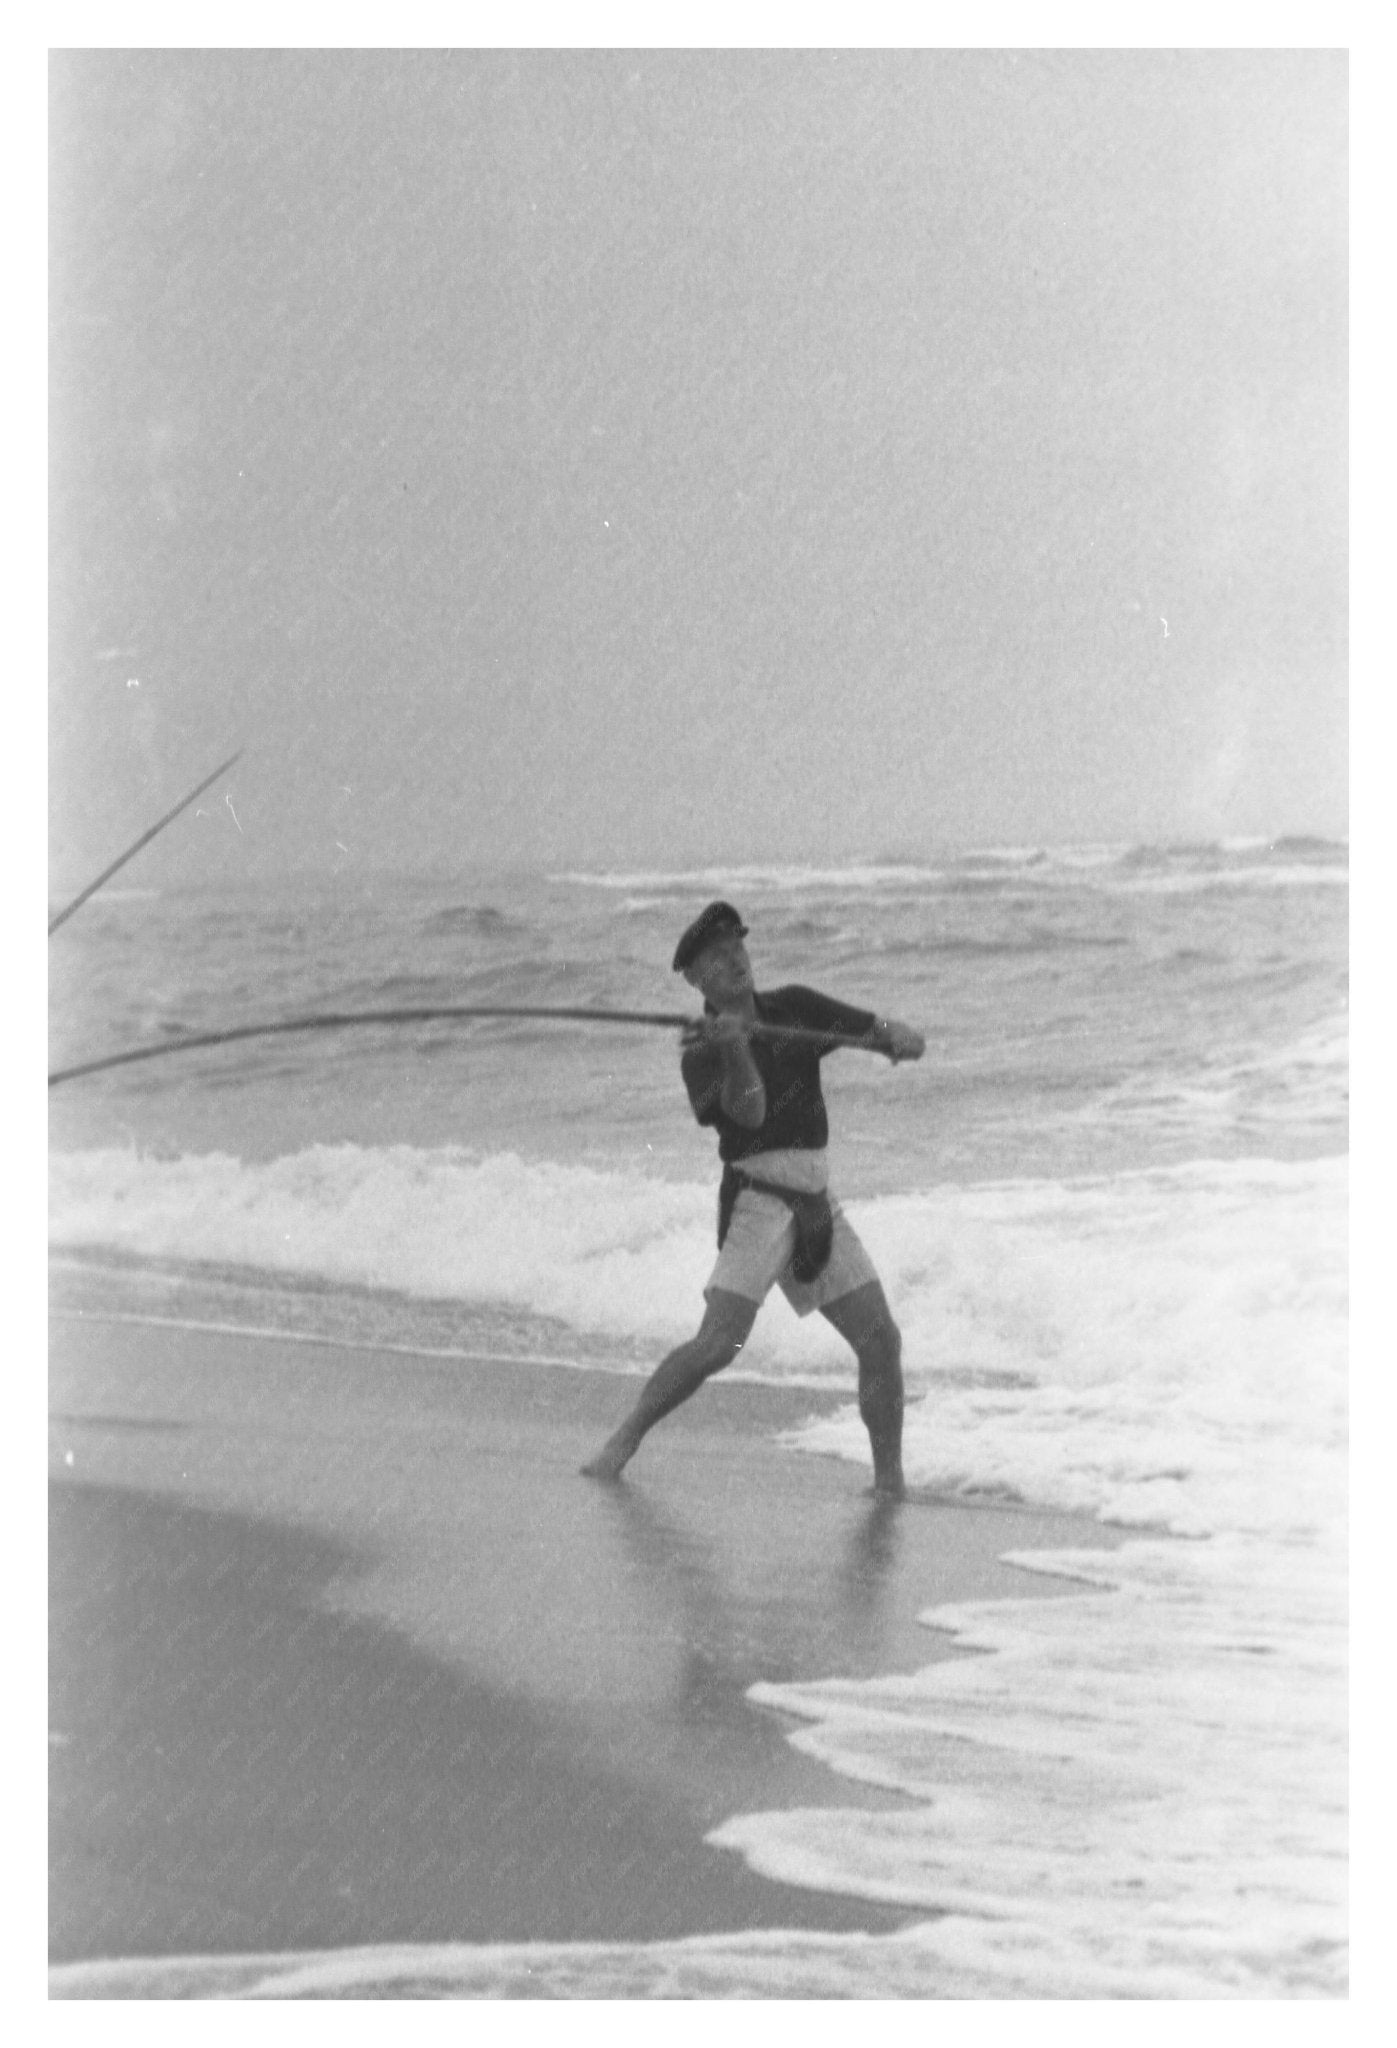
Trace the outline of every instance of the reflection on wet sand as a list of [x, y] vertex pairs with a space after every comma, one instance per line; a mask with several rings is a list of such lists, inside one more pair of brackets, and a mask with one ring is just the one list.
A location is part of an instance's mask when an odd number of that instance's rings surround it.
[[857, 1503], [832, 1555], [798, 1557], [770, 1530], [755, 1546], [730, 1527], [702, 1532], [669, 1504], [661, 1505], [638, 1489], [623, 1484], [607, 1495], [633, 1593], [647, 1604], [656, 1645], [669, 1649], [673, 1676], [665, 1704], [684, 1721], [709, 1727], [752, 1714], [746, 1692], [759, 1681], [835, 1675], [865, 1675], [906, 1659], [907, 1635], [889, 1584], [900, 1550], [899, 1504], [882, 1498]]

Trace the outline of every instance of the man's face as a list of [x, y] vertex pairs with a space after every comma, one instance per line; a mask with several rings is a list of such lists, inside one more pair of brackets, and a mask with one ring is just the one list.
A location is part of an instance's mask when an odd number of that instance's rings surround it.
[[685, 970], [685, 979], [716, 1008], [731, 1006], [753, 991], [754, 984], [751, 966], [743, 938], [736, 931], [728, 930], [713, 936]]

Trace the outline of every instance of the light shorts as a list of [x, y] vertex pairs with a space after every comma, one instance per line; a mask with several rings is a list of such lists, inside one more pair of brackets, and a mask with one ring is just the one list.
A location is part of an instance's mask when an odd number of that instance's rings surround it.
[[744, 1187], [737, 1197], [726, 1237], [704, 1291], [706, 1299], [716, 1288], [760, 1304], [776, 1283], [801, 1318], [879, 1277], [865, 1249], [836, 1199], [829, 1198], [834, 1225], [828, 1263], [812, 1282], [797, 1281], [789, 1271], [796, 1238], [795, 1219], [789, 1207], [777, 1197]]

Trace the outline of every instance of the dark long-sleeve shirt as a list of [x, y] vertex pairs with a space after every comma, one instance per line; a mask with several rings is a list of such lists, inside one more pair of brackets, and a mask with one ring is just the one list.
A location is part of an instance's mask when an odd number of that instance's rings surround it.
[[[820, 1062], [826, 1051], [816, 1043], [754, 1037], [748, 1045], [765, 1090], [766, 1112], [763, 1122], [753, 1129], [726, 1115], [721, 1105], [722, 1057], [718, 1047], [710, 1043], [687, 1048], [681, 1056], [681, 1071], [698, 1123], [718, 1130], [720, 1158], [727, 1164], [777, 1149], [822, 1150], [828, 1143], [828, 1120], [820, 1081]], [[757, 1019], [763, 1023], [859, 1037], [876, 1028], [876, 1014], [843, 1003], [802, 985], [790, 985], [754, 995]]]

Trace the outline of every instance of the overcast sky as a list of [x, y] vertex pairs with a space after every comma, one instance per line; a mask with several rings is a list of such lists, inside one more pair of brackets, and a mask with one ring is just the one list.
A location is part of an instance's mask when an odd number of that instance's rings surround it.
[[914, 854], [948, 844], [1345, 831], [1345, 63], [1322, 52], [226, 52], [60, 53], [52, 70], [53, 786], [55, 890], [82, 882], [240, 742], [248, 752], [228, 783], [142, 857], [144, 879], [480, 862], [627, 865]]

